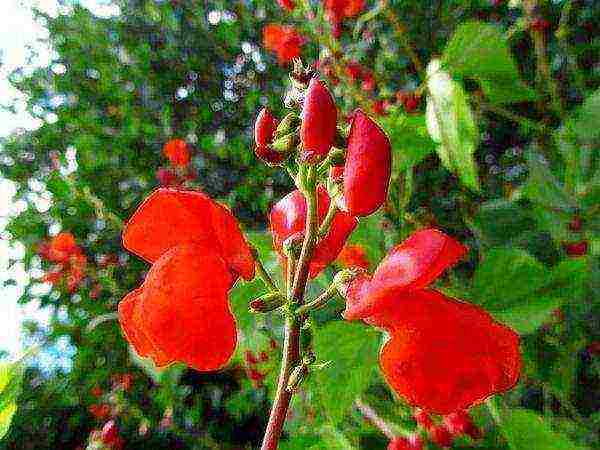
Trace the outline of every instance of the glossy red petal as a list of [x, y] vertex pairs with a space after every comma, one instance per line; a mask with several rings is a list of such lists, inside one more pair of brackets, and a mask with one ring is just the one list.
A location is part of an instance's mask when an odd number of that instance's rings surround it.
[[423, 289], [433, 282], [442, 272], [456, 263], [460, 258], [466, 254], [467, 249], [457, 241], [437, 229], [424, 229], [413, 234], [401, 244], [393, 248], [379, 265], [373, 276], [370, 292], [362, 299], [362, 304], [353, 309], [352, 313], [347, 316], [347, 320], [356, 319], [363, 319], [376, 314], [383, 300], [392, 297], [400, 298], [402, 292]]
[[384, 131], [371, 119], [358, 109], [354, 114], [349, 136], [346, 160], [343, 176], [344, 182], [344, 201], [347, 211], [356, 216], [367, 216], [376, 211], [386, 201], [391, 172], [391, 145]]
[[221, 255], [232, 272], [241, 276], [246, 280], [250, 280], [254, 278], [255, 268], [255, 263], [252, 251], [236, 219], [226, 207], [216, 202], [212, 202], [212, 224], [221, 249]]
[[202, 192], [162, 188], [153, 192], [138, 208], [125, 227], [123, 234], [123, 244], [125, 248], [150, 262], [154, 262], [170, 249], [178, 245], [191, 243], [216, 245], [233, 272], [241, 274], [246, 280], [253, 277], [254, 265], [250, 249], [233, 215], [225, 208]]
[[300, 137], [302, 145], [301, 158], [304, 161], [316, 162], [325, 157], [329, 151], [335, 138], [337, 121], [337, 111], [333, 97], [323, 81], [315, 78], [310, 80], [308, 89], [305, 96], [302, 112], [302, 122], [300, 132]]
[[139, 308], [140, 297], [142, 293], [142, 288], [138, 288], [125, 296], [120, 302], [118, 306], [119, 321], [124, 334], [127, 340], [133, 347], [137, 354], [143, 357], [148, 357], [152, 359], [158, 367], [162, 367], [174, 362], [174, 358], [170, 358], [156, 347], [153, 344], [147, 337], [143, 327], [143, 321], [135, 317], [136, 308]]
[[423, 291], [406, 294], [407, 299], [390, 303], [393, 307], [377, 319], [388, 321], [384, 324], [393, 337], [384, 346], [380, 355], [380, 365], [385, 378], [392, 388], [410, 404], [438, 414], [446, 414], [467, 408], [495, 394], [512, 388], [518, 379], [521, 363], [518, 336], [509, 328], [494, 321], [486, 311], [474, 305], [448, 298], [435, 291]]
[[191, 244], [176, 247], [164, 254], [152, 267], [147, 276], [141, 298], [141, 313], [144, 318], [144, 327], [149, 338], [155, 346], [174, 358], [202, 371], [219, 369], [228, 362], [235, 349], [237, 337], [234, 319], [229, 308], [227, 293], [232, 283], [232, 276], [219, 254], [206, 247]]
[[314, 278], [324, 269], [336, 259], [342, 250], [348, 238], [358, 224], [358, 220], [353, 216], [345, 212], [341, 211], [336, 213], [331, 223], [329, 231], [317, 244], [314, 250], [309, 272], [309, 277]]

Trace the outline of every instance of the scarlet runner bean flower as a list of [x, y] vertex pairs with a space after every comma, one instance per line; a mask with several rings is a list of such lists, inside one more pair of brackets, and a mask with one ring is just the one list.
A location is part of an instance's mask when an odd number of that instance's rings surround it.
[[518, 335], [509, 328], [494, 321], [486, 311], [474, 305], [449, 298], [438, 292], [425, 289], [446, 269], [458, 261], [466, 253], [466, 248], [452, 238], [434, 229], [426, 229], [415, 233], [404, 242], [393, 249], [380, 264], [372, 277], [362, 272], [344, 288], [347, 304], [344, 316], [347, 320], [362, 319], [372, 325], [385, 329], [392, 336], [380, 352], [380, 365], [387, 383], [411, 405], [439, 414], [446, 414], [467, 408], [493, 394], [510, 389], [517, 382], [521, 365]]
[[343, 179], [344, 188], [343, 207], [351, 214], [357, 216], [366, 216], [371, 214], [375, 211], [385, 202], [391, 173], [391, 146], [389, 140], [383, 130], [371, 119], [360, 110], [356, 110], [353, 116], [348, 142], [346, 161], [344, 168]]
[[255, 151], [256, 156], [263, 161], [270, 164], [277, 164], [283, 161], [287, 156], [287, 154], [283, 152], [279, 152], [271, 148], [270, 145], [273, 142], [274, 134], [277, 128], [278, 122], [276, 118], [272, 114], [268, 108], [263, 108], [259, 113], [256, 120], [254, 129], [255, 143], [256, 144]]
[[189, 164], [191, 156], [188, 146], [186, 142], [180, 139], [174, 139], [169, 141], [165, 144], [163, 148], [163, 152], [165, 155], [174, 166], [186, 166]]
[[324, 158], [328, 153], [333, 143], [336, 134], [337, 116], [337, 111], [333, 97], [323, 81], [313, 77], [310, 81], [304, 100], [302, 111], [302, 122], [300, 132], [300, 136], [302, 147], [300, 159], [305, 162], [316, 162]]
[[48, 261], [56, 263], [52, 270], [45, 274], [42, 281], [51, 283], [55, 285], [65, 281], [69, 292], [74, 292], [79, 286], [86, 274], [87, 258], [80, 247], [76, 244], [74, 236], [69, 232], [61, 232], [51, 239], [50, 243], [44, 243], [40, 245], [38, 251], [41, 257]]
[[277, 0], [277, 3], [284, 9], [291, 11], [295, 8], [295, 1], [293, 0]]
[[[297, 234], [304, 234], [306, 219], [306, 201], [300, 190], [295, 190], [275, 204], [270, 214], [270, 224], [274, 247], [280, 255], [284, 257], [283, 245], [285, 240]], [[329, 231], [316, 245], [309, 267], [309, 277], [314, 278], [328, 265], [335, 260], [342, 249], [347, 239], [358, 223], [356, 218], [340, 210], [334, 217]], [[319, 223], [324, 219], [330, 204], [330, 199], [324, 186], [318, 186], [317, 191], [317, 207]]]
[[263, 43], [266, 49], [273, 52], [277, 55], [278, 61], [281, 65], [285, 65], [300, 56], [301, 48], [305, 42], [305, 38], [300, 35], [293, 26], [288, 25], [268, 24], [263, 29]]
[[119, 304], [119, 319], [125, 335], [139, 355], [152, 358], [156, 365], [164, 366], [176, 361], [181, 361], [200, 371], [216, 370], [225, 365], [233, 354], [237, 340], [235, 320], [229, 308], [228, 292], [239, 276], [248, 280], [254, 278], [254, 260], [250, 249], [235, 219], [227, 209], [201, 192], [170, 189], [158, 189], [140, 205], [125, 227], [122, 240], [125, 248], [153, 264], [141, 287], [129, 293]]
[[364, 8], [365, 0], [324, 0], [323, 4], [328, 19], [332, 27], [335, 38], [339, 38], [341, 31], [341, 24], [344, 19], [358, 15]]

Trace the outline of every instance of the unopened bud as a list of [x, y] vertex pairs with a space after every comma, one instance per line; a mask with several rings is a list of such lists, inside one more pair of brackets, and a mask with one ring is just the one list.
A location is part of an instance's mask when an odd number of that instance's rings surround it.
[[275, 134], [276, 137], [287, 135], [292, 132], [300, 125], [301, 121], [297, 114], [293, 112], [290, 112], [283, 118], [277, 127]]
[[292, 258], [297, 259], [300, 254], [304, 238], [304, 232], [298, 232], [293, 234], [283, 241], [283, 250], [285, 255]]
[[361, 270], [357, 268], [353, 267], [351, 268], [347, 268], [340, 271], [336, 273], [333, 280], [333, 284], [339, 288], [347, 284], [353, 280], [357, 276]]
[[293, 132], [288, 134], [274, 140], [271, 146], [272, 149], [279, 153], [286, 155], [292, 152], [298, 143], [298, 136]]
[[291, 393], [295, 393], [308, 376], [309, 372], [308, 366], [302, 362], [301, 364], [295, 367], [292, 371], [288, 380], [287, 387], [287, 391]]
[[258, 313], [263, 313], [272, 311], [280, 307], [285, 303], [285, 299], [280, 293], [276, 292], [272, 292], [266, 294], [251, 301], [250, 300], [249, 307], [251, 312]]

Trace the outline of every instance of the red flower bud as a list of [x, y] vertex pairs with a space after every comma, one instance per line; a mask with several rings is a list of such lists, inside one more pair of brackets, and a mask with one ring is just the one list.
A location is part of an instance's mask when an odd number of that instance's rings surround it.
[[[379, 265], [368, 285], [361, 281], [361, 297], [347, 298], [347, 305], [343, 315], [346, 320], [371, 318], [371, 323], [375, 324], [377, 312], [385, 306], [385, 298], [389, 298], [389, 293], [397, 294], [422, 289], [432, 283], [442, 272], [456, 263], [467, 251], [466, 247], [440, 231], [433, 229], [425, 229], [414, 233], [402, 243], [393, 248]], [[383, 316], [381, 326], [385, 326], [385, 318]]]
[[568, 243], [564, 243], [563, 246], [564, 249], [567, 254], [572, 257], [585, 256], [588, 252], [588, 240], [581, 240], [583, 241]]
[[163, 152], [172, 164], [176, 166], [185, 166], [189, 164], [190, 160], [190, 152], [186, 143], [186, 142], [180, 139], [174, 139], [169, 141], [165, 144], [163, 148]]
[[278, 121], [272, 114], [268, 108], [263, 108], [259, 113], [256, 120], [254, 130], [255, 142], [257, 147], [265, 147], [272, 143], [274, 133], [277, 128]]
[[453, 438], [448, 429], [444, 425], [437, 425], [432, 427], [429, 432], [431, 441], [440, 447], [444, 448], [451, 447]]
[[[292, 192], [275, 204], [270, 214], [270, 221], [274, 247], [281, 256], [285, 256], [283, 249], [284, 241], [294, 235], [304, 232], [306, 220], [306, 201], [300, 190]], [[313, 256], [309, 268], [309, 277], [314, 278], [328, 265], [335, 260], [342, 249], [347, 239], [358, 223], [354, 217], [340, 210], [334, 217], [329, 231], [317, 244], [313, 252]], [[317, 206], [319, 225], [323, 220], [329, 207], [330, 199], [325, 189], [320, 185], [317, 190]]]
[[410, 404], [438, 414], [449, 414], [458, 410], [466, 409], [496, 393], [505, 391], [513, 387], [518, 379], [521, 367], [518, 335], [509, 328], [494, 321], [486, 311], [474, 305], [449, 298], [436, 291], [418, 291], [405, 294], [401, 299], [391, 293], [387, 310], [380, 312], [387, 317], [387, 325], [392, 337], [384, 346], [380, 354], [380, 365], [385, 378], [392, 388]]
[[367, 116], [358, 109], [354, 114], [348, 140], [348, 147], [344, 173], [344, 202], [346, 210], [354, 216], [366, 216], [372, 213], [382, 205], [386, 198], [391, 172], [391, 148], [389, 140], [383, 131]]
[[312, 78], [305, 96], [302, 112], [302, 121], [300, 135], [302, 145], [301, 158], [304, 161], [316, 162], [326, 156], [333, 143], [336, 134], [337, 116], [337, 112], [334, 100], [330, 92], [324, 83], [320, 80], [316, 78]]

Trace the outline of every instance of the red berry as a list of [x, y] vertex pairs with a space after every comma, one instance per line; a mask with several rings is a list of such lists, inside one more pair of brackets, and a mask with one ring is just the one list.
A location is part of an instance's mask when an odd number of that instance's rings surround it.
[[303, 105], [302, 114], [302, 122], [300, 132], [300, 136], [302, 145], [301, 156], [301, 161], [317, 162], [326, 156], [330, 149], [335, 137], [337, 121], [337, 111], [334, 100], [330, 92], [324, 83], [320, 80], [316, 78], [312, 78], [306, 93]]
[[425, 429], [429, 429], [433, 426], [433, 422], [431, 418], [428, 413], [420, 409], [416, 409], [414, 412], [413, 416], [418, 425]]
[[588, 253], [588, 240], [581, 240], [583, 241], [562, 244], [567, 255], [574, 257], [583, 256]]
[[279, 64], [283, 65], [291, 61], [300, 56], [302, 46], [305, 42], [305, 38], [299, 34], [293, 26], [288, 25], [268, 24], [263, 29], [263, 44], [267, 50], [274, 52], [277, 56]]
[[441, 447], [451, 447], [453, 438], [448, 429], [443, 425], [436, 425], [429, 430], [430, 436], [431, 441], [437, 445]]
[[101, 433], [101, 439], [104, 444], [110, 445], [114, 443], [118, 437], [118, 428], [114, 420], [109, 420], [111, 421], [106, 422], [103, 427]]
[[386, 135], [377, 124], [359, 109], [354, 114], [348, 140], [347, 156], [343, 174], [344, 182], [344, 193], [343, 200], [345, 208], [349, 213], [355, 216], [367, 216], [376, 211], [386, 200], [391, 173], [391, 145]]
[[255, 123], [254, 132], [255, 142], [257, 147], [266, 147], [272, 143], [274, 133], [277, 128], [278, 121], [272, 114], [268, 108], [263, 108], [258, 115]]

